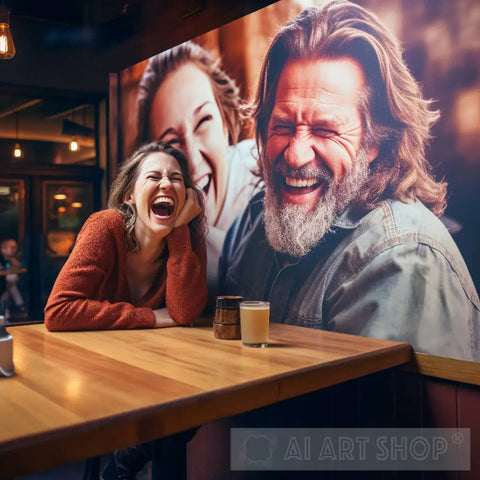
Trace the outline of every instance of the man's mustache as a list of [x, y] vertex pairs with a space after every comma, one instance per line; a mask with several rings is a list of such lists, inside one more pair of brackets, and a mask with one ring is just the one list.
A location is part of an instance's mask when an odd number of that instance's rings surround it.
[[273, 168], [273, 173], [281, 174], [286, 177], [306, 179], [311, 178], [317, 178], [325, 181], [329, 183], [333, 180], [333, 172], [324, 165], [317, 165], [311, 162], [299, 168], [291, 167], [286, 161], [283, 156], [282, 156], [274, 161]]

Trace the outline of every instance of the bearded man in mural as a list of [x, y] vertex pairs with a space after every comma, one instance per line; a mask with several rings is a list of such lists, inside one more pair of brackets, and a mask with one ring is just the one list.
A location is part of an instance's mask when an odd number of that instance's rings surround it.
[[374, 14], [350, 2], [336, 0], [320, 9], [309, 7], [283, 27], [274, 38], [262, 69], [254, 113], [257, 141], [260, 154], [259, 165], [265, 184], [265, 191], [253, 198], [246, 210], [228, 232], [220, 267], [220, 284], [225, 292], [243, 296], [250, 300], [270, 300], [272, 321], [365, 336], [410, 342], [416, 351], [469, 360], [480, 360], [480, 323], [479, 298], [460, 252], [439, 217], [446, 207], [446, 183], [435, 181], [425, 156], [430, 127], [439, 118], [430, 101], [424, 99], [403, 59], [399, 43]]

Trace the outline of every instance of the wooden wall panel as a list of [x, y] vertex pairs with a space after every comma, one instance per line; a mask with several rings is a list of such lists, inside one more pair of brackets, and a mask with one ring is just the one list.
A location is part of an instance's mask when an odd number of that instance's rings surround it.
[[395, 427], [394, 405], [395, 385], [395, 378], [393, 370], [387, 370], [374, 375], [370, 375], [362, 379], [359, 390], [359, 426], [364, 427]]
[[[189, 480], [245, 480], [321, 479], [326, 480], [477, 480], [480, 476], [480, 387], [431, 377], [399, 369], [393, 369], [322, 390], [202, 427], [189, 448]], [[353, 427], [452, 428], [471, 428], [471, 470], [467, 472], [410, 471], [400, 472], [334, 472], [229, 472], [230, 445], [229, 432], [231, 427], [294, 427], [343, 428]]]
[[457, 407], [456, 386], [454, 383], [427, 377], [425, 377], [423, 382], [424, 392], [423, 414], [424, 424], [423, 426], [427, 428], [439, 427], [450, 428], [457, 428]]
[[469, 385], [459, 384], [457, 388], [458, 425], [461, 428], [471, 428], [471, 470], [468, 472], [460, 472], [459, 477], [460, 480], [476, 480], [480, 478], [480, 389]]
[[[426, 428], [457, 428], [457, 406], [456, 387], [455, 383], [428, 377], [423, 377], [424, 399], [422, 411], [423, 419], [423, 426]], [[447, 472], [425, 472], [424, 480], [458, 480], [458, 472], [449, 471]]]
[[398, 370], [396, 373], [396, 382], [395, 401], [396, 425], [408, 428], [417, 428], [423, 426], [423, 417], [422, 413], [423, 405], [423, 378], [419, 375]]

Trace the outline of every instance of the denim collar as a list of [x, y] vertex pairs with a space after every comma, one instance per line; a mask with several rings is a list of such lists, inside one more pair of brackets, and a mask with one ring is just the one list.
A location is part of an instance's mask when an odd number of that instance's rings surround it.
[[360, 223], [365, 216], [365, 215], [369, 213], [365, 208], [360, 206], [353, 200], [334, 221], [331, 226], [346, 229], [355, 229]]

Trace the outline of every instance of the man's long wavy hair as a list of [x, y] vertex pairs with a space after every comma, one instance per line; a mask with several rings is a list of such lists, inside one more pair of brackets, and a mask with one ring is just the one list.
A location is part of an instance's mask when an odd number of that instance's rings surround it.
[[155, 141], [144, 145], [139, 148], [122, 164], [116, 177], [111, 186], [108, 203], [108, 207], [114, 209], [123, 216], [125, 224], [125, 237], [127, 249], [133, 251], [139, 251], [140, 247], [138, 240], [135, 235], [135, 225], [137, 218], [137, 211], [135, 206], [126, 202], [133, 189], [143, 162], [150, 154], [158, 152], [163, 152], [175, 158], [179, 165], [183, 176], [185, 187], [193, 190], [203, 211], [189, 223], [192, 245], [198, 245], [198, 243], [204, 240], [206, 232], [203, 197], [202, 193], [194, 183], [189, 170], [188, 161], [185, 155], [175, 148], [160, 141]]
[[404, 202], [418, 198], [437, 215], [441, 215], [446, 205], [446, 183], [435, 181], [425, 155], [425, 149], [430, 137], [430, 127], [439, 119], [439, 112], [432, 109], [432, 102], [424, 99], [419, 87], [406, 66], [399, 43], [375, 15], [359, 6], [344, 0], [330, 2], [322, 8], [307, 8], [283, 27], [275, 37], [268, 51], [261, 73], [258, 91], [253, 110], [256, 126], [256, 137], [262, 163], [267, 137], [268, 125], [273, 108], [280, 75], [288, 59], [333, 59], [346, 56], [356, 59], [364, 69], [368, 86], [359, 99], [359, 106], [362, 116], [364, 137], [362, 146], [367, 149], [371, 146], [379, 147], [378, 157], [371, 163], [369, 180], [357, 200], [368, 209], [374, 208], [385, 196], [391, 196]]
[[173, 72], [182, 66], [190, 63], [196, 66], [207, 75], [210, 81], [216, 102], [221, 113], [224, 125], [228, 131], [230, 145], [237, 143], [241, 129], [241, 101], [238, 88], [235, 83], [221, 68], [220, 60], [214, 60], [210, 54], [199, 45], [190, 40], [150, 58], [139, 85], [137, 95], [138, 112], [137, 121], [137, 146], [151, 140], [150, 129], [150, 122], [151, 108], [155, 94], [169, 73]]

